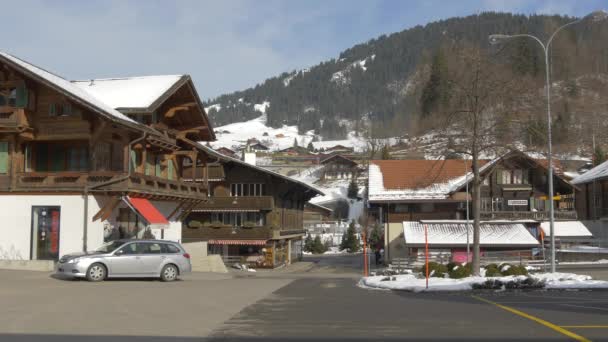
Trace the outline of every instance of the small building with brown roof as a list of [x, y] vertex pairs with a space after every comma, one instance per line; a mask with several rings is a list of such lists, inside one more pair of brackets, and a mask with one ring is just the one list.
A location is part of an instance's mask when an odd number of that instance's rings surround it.
[[349, 179], [356, 178], [359, 170], [357, 162], [354, 161], [342, 155], [338, 154], [334, 154], [321, 160], [320, 164], [323, 165], [322, 172], [320, 178], [321, 180], [344, 179]]

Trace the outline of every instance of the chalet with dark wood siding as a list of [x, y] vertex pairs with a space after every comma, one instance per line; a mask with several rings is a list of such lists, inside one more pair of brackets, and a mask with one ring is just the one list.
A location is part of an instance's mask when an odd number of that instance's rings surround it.
[[181, 240], [181, 219], [195, 204], [208, 200], [208, 183], [186, 183], [182, 178], [184, 160], [191, 159], [206, 164], [206, 158], [198, 152], [194, 141], [207, 141], [216, 139], [190, 77], [186, 75], [122, 78], [79, 81], [69, 81], [9, 54], [0, 53], [0, 197], [0, 216], [6, 228], [0, 243], [0, 256], [4, 259], [35, 260], [56, 260], [59, 255], [97, 248], [105, 241], [118, 238], [151, 237]]
[[319, 163], [323, 165], [322, 171], [321, 169], [322, 174], [320, 179], [324, 180], [343, 179], [349, 179], [356, 178], [359, 172], [358, 163], [342, 155], [338, 154], [334, 154], [324, 159]]
[[[405, 256], [411, 251], [407, 245], [408, 237], [404, 237], [404, 222], [416, 222], [427, 220], [461, 221], [466, 219], [467, 205], [469, 205], [471, 221], [473, 217], [470, 186], [467, 194], [467, 184], [472, 178], [470, 161], [458, 160], [379, 160], [370, 162], [369, 171], [368, 200], [370, 211], [384, 225], [388, 259]], [[483, 221], [527, 221], [526, 227], [534, 237], [541, 238], [540, 222], [548, 220], [547, 175], [546, 161], [533, 159], [522, 153], [515, 151], [493, 160], [482, 160], [480, 171], [482, 177], [480, 215]], [[575, 221], [577, 217], [574, 208], [574, 187], [562, 177], [558, 162], [554, 176], [555, 198], [555, 219], [562, 221]], [[510, 248], [503, 244], [501, 248]]]
[[202, 145], [203, 149], [213, 161], [209, 166], [215, 164], [222, 165], [223, 177], [209, 177], [208, 181], [211, 197], [208, 201], [198, 204], [189, 215], [183, 228], [182, 238], [186, 242], [205, 241], [208, 245], [208, 254], [220, 254], [226, 263], [244, 262], [253, 267], [273, 268], [288, 264], [296, 260], [302, 251], [301, 244], [305, 232], [303, 226], [303, 212], [305, 203], [321, 192], [310, 186], [287, 177], [220, 154]]

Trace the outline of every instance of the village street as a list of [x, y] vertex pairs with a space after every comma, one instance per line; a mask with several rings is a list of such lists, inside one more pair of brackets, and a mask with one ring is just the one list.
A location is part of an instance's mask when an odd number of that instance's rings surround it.
[[[222, 274], [194, 273], [175, 283], [162, 283], [157, 281], [119, 280], [94, 283], [56, 279], [44, 272], [0, 271], [0, 304], [3, 314], [0, 323], [0, 341], [80, 341], [85, 335], [93, 341], [139, 340], [178, 341], [225, 340], [246, 341], [278, 341], [324, 339], [330, 340], [473, 339], [483, 340], [496, 339], [510, 340], [567, 339], [566, 335], [544, 325], [501, 308], [493, 303], [505, 305], [589, 339], [600, 340], [608, 338], [608, 291], [530, 292], [418, 293], [369, 290], [357, 287], [358, 274], [356, 267], [362, 255], [344, 256], [307, 257], [305, 262], [283, 270]], [[588, 269], [597, 278], [608, 278], [606, 269]]]

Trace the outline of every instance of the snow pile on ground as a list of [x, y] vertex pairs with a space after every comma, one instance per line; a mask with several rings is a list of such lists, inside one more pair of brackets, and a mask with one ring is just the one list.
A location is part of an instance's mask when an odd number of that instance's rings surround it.
[[427, 290], [426, 285], [426, 279], [414, 274], [406, 274], [390, 276], [376, 276], [364, 277], [359, 281], [358, 286], [364, 288], [380, 289], [401, 290], [416, 292], [431, 291], [470, 291], [476, 286], [482, 286], [489, 281], [497, 282], [501, 284], [530, 282], [535, 283], [546, 289], [608, 289], [608, 281], [594, 280], [589, 276], [569, 273], [539, 273], [526, 276], [480, 277], [473, 276], [460, 279], [442, 278], [437, 278], [431, 277], [428, 282], [429, 286]]

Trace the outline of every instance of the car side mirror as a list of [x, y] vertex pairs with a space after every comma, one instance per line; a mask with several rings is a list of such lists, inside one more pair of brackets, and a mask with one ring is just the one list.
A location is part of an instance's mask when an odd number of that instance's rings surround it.
[[121, 249], [121, 250], [116, 251], [114, 254], [115, 256], [119, 256], [124, 254], [124, 250]]

